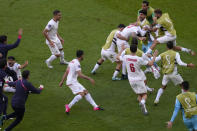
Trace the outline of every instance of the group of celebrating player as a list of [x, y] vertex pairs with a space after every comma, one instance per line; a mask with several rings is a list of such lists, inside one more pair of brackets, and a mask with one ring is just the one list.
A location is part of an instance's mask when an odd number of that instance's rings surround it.
[[[111, 31], [111, 32], [107, 38], [106, 42], [101, 51], [101, 57], [92, 70], [91, 73], [95, 75], [97, 70], [105, 60], [118, 63], [112, 77], [113, 81], [128, 79], [132, 89], [137, 94], [140, 107], [141, 107], [143, 114], [147, 115], [148, 113], [146, 106], [147, 94], [148, 91], [152, 92], [155, 88], [149, 88], [147, 84], [145, 73], [150, 72], [154, 74], [155, 79], [160, 78], [160, 70], [162, 70], [163, 75], [162, 86], [158, 91], [154, 103], [156, 106], [169, 81], [171, 81], [176, 85], [180, 85], [182, 89], [182, 93], [177, 96], [175, 110], [171, 119], [168, 123], [168, 127], [170, 128], [179, 110], [182, 109], [183, 113], [183, 119], [186, 126], [191, 130], [197, 130], [197, 95], [188, 91], [189, 89], [189, 83], [183, 80], [177, 69], [177, 64], [181, 66], [194, 67], [193, 63], [186, 64], [180, 59], [180, 55], [177, 51], [182, 51], [195, 56], [195, 52], [190, 49], [178, 46], [176, 46], [176, 31], [170, 18], [168, 13], [164, 13], [159, 9], [154, 9], [150, 7], [148, 1], [142, 1], [142, 7], [138, 12], [138, 16], [136, 21], [126, 26], [123, 24], [119, 24], [117, 28]], [[93, 111], [102, 110], [104, 109], [98, 106], [88, 91], [77, 80], [78, 77], [89, 80], [92, 84], [96, 83], [93, 79], [87, 76], [82, 73], [80, 63], [84, 57], [84, 53], [81, 49], [76, 52], [76, 58], [69, 62], [64, 59], [64, 53], [62, 44], [65, 42], [58, 33], [58, 25], [61, 18], [61, 13], [58, 9], [53, 12], [54, 17], [49, 21], [43, 32], [46, 39], [46, 43], [51, 51], [51, 55], [45, 62], [48, 68], [53, 68], [52, 61], [59, 57], [60, 57], [60, 64], [69, 64], [59, 84], [61, 88], [66, 78], [66, 84], [75, 96], [69, 104], [65, 104], [65, 112], [69, 114], [71, 107], [84, 97], [93, 107]], [[157, 50], [153, 51], [159, 43], [167, 45], [167, 51], [159, 55]], [[23, 87], [21, 89], [26, 90], [23, 86], [23, 83], [16, 82], [14, 85], [18, 84]], [[122, 78], [117, 77], [122, 67]], [[161, 69], [157, 64], [158, 60], [162, 62]], [[24, 73], [24, 78], [28, 78], [29, 74], [28, 72]], [[142, 51], [138, 47], [138, 43], [142, 43]], [[146, 66], [146, 70], [142, 71], [141, 66]], [[40, 93], [42, 89], [33, 91], [36, 93]], [[5, 115], [0, 122], [7, 119]], [[15, 61], [14, 57], [9, 57], [9, 59]], [[20, 121], [14, 124], [12, 128], [17, 125]], [[27, 62], [21, 67], [24, 67], [29, 63]], [[13, 83], [8, 83], [8, 85], [13, 85]], [[117, 47], [118, 52], [115, 51]], [[5, 131], [11, 130], [10, 128]], [[129, 46], [129, 40], [131, 44]], [[20, 82], [26, 82], [25, 80]]]
[[[142, 110], [145, 115], [148, 114], [145, 103], [147, 98], [147, 91], [151, 92], [155, 89], [147, 87], [147, 82], [146, 78], [145, 73], [150, 72], [154, 74], [155, 79], [158, 79], [160, 76], [160, 67], [155, 63], [161, 60], [161, 68], [163, 76], [162, 83], [162, 87], [158, 91], [154, 103], [156, 106], [159, 102], [159, 100], [164, 91], [167, 86], [168, 82], [171, 81], [176, 85], [180, 85], [182, 89], [182, 94], [178, 95], [177, 98], [175, 107], [177, 107], [175, 112], [173, 114], [171, 121], [168, 122], [168, 128], [172, 128], [172, 123], [177, 114], [178, 110], [182, 108], [183, 112], [183, 119], [185, 124], [189, 130], [197, 130], [197, 96], [193, 93], [188, 92], [189, 88], [189, 83], [183, 80], [177, 69], [177, 64], [181, 66], [189, 67], [193, 68], [195, 65], [191, 63], [187, 64], [183, 62], [180, 58], [180, 54], [175, 51], [181, 51], [186, 52], [194, 56], [195, 52], [190, 49], [184, 48], [185, 47], [176, 46], [176, 31], [168, 13], [164, 13], [159, 9], [154, 9], [150, 7], [148, 1], [142, 1], [142, 8], [138, 12], [137, 21], [127, 26], [120, 24], [117, 29], [114, 29], [108, 36], [105, 44], [102, 48], [101, 53], [101, 57], [96, 64], [91, 72], [92, 74], [96, 74], [97, 70], [104, 61], [109, 59], [112, 63], [116, 61], [117, 65], [112, 77], [112, 81], [118, 80], [127, 79], [126, 70], [128, 74], [128, 79], [132, 89], [138, 96], [138, 100]], [[152, 53], [155, 48], [159, 44], [167, 44], [167, 51], [159, 55], [157, 49]], [[120, 71], [122, 65], [122, 78], [117, 77]], [[142, 43], [142, 52], [138, 47], [138, 42]], [[142, 64], [146, 66], [146, 70], [143, 72], [141, 69]], [[131, 41], [131, 45], [127, 42], [130, 40]], [[116, 53], [116, 48], [118, 49], [118, 53]]]

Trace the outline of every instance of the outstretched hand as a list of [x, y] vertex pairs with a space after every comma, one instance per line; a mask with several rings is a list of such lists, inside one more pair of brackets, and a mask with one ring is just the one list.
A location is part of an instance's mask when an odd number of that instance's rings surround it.
[[18, 35], [22, 35], [23, 33], [23, 29], [21, 27], [18, 31]]

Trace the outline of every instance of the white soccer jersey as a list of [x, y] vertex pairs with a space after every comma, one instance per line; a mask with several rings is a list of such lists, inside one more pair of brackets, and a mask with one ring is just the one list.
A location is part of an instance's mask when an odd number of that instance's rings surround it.
[[144, 80], [144, 73], [141, 69], [141, 65], [147, 65], [148, 63], [149, 62], [145, 60], [140, 57], [136, 56], [129, 55], [125, 55], [122, 57], [120, 57], [120, 60], [126, 63], [127, 70], [128, 74], [129, 81], [140, 81]]
[[77, 60], [79, 59], [74, 59], [70, 62], [69, 63], [68, 68], [69, 72], [67, 78], [66, 85], [70, 85], [79, 81], [77, 79], [78, 76], [77, 71], [80, 71], [81, 70], [81, 66], [79, 61]]
[[138, 33], [140, 32], [140, 28], [138, 26], [132, 25], [128, 25], [130, 26], [125, 27], [121, 33], [121, 35], [127, 38], [128, 39], [132, 34], [133, 33], [139, 34]]
[[18, 80], [21, 76], [22, 78], [21, 71], [19, 68], [21, 65], [17, 63], [16, 63], [12, 66], [12, 67], [8, 65], [10, 64], [7, 64], [8, 68], [11, 70], [15, 71], [17, 75]]
[[[56, 42], [58, 38], [57, 35], [59, 21], [57, 21], [57, 22], [52, 19], [48, 22], [48, 23], [46, 27], [44, 28], [48, 30], [48, 36], [51, 41]], [[47, 39], [46, 41], [47, 45], [49, 43]]]

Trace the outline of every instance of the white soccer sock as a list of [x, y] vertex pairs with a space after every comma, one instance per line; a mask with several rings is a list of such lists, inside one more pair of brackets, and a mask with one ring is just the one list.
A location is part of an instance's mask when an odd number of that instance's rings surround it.
[[139, 102], [141, 102], [141, 104], [145, 104], [146, 101], [143, 99]]
[[98, 107], [98, 106], [93, 99], [90, 94], [91, 93], [89, 93], [85, 95], [85, 99], [94, 107]]
[[46, 60], [49, 61], [50, 63], [57, 58], [55, 55], [52, 55]]
[[150, 54], [152, 51], [153, 50], [149, 48], [147, 52], [146, 53], [146, 54]]
[[64, 51], [62, 49], [60, 52], [60, 61], [64, 61]]
[[69, 105], [69, 109], [70, 108], [76, 103], [83, 98], [82, 97], [81, 95], [76, 95], [73, 99], [69, 104], [68, 107]]
[[156, 98], [156, 99], [158, 102], [160, 98], [163, 93], [164, 89], [160, 88], [158, 91]]
[[122, 62], [122, 74], [125, 75], [126, 75], [126, 66], [125, 62]]
[[113, 78], [117, 77], [117, 75], [118, 75], [120, 71], [116, 69], [113, 75]]
[[191, 49], [186, 49], [188, 48], [181, 47], [181, 51], [185, 52], [190, 53]]
[[97, 62], [92, 71], [92, 72], [96, 72], [96, 71], [99, 67], [100, 66]]

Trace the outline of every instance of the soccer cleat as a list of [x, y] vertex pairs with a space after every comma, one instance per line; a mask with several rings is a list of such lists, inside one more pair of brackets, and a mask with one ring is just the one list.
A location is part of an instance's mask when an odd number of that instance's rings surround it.
[[103, 108], [99, 107], [94, 107], [93, 109], [94, 111], [101, 110], [105, 110]]
[[69, 114], [70, 110], [69, 106], [68, 105], [67, 103], [65, 106], [65, 113], [68, 114]]
[[91, 74], [95, 75], [96, 73], [96, 72], [92, 70], [91, 73]]
[[50, 63], [50, 62], [46, 60], [45, 62], [48, 68], [52, 69], [53, 67]]
[[70, 63], [65, 60], [61, 60], [60, 63], [60, 64], [67, 65]]
[[118, 81], [122, 79], [117, 77], [112, 77], [112, 81]]
[[159, 100], [155, 100], [154, 103], [155, 107], [157, 104], [158, 106]]
[[121, 80], [125, 80], [128, 79], [128, 76], [123, 74], [122, 75]]

